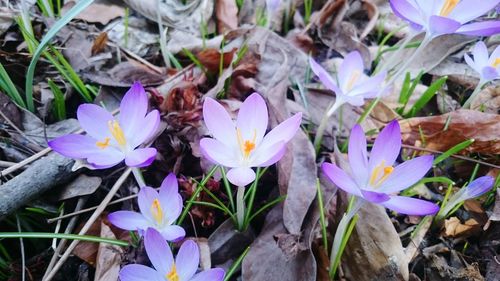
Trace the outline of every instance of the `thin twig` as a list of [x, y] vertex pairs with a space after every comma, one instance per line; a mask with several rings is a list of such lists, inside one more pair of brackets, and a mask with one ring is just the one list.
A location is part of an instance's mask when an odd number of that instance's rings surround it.
[[18, 133], [27, 140], [32, 143], [38, 146], [40, 146], [34, 140], [29, 137], [13, 123], [0, 109], [0, 114], [5, 121]]

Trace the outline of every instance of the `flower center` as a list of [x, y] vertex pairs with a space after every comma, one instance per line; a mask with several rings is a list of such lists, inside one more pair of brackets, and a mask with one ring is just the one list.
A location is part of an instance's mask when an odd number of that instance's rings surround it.
[[108, 121], [108, 127], [113, 137], [117, 142], [119, 145], [124, 146], [126, 143], [126, 139], [124, 133], [119, 124], [116, 120], [112, 120]]
[[361, 74], [360, 71], [356, 70], [351, 74], [351, 75], [347, 85], [347, 90], [350, 91], [358, 80], [359, 80]]
[[440, 11], [439, 15], [445, 17], [446, 17], [453, 11], [456, 6], [460, 1], [461, 0], [446, 0]]
[[154, 199], [154, 200], [151, 206], [150, 210], [153, 217], [158, 224], [159, 225], [161, 225], [163, 221], [163, 211], [160, 203], [158, 199]]
[[492, 65], [494, 68], [498, 68], [496, 67], [500, 66], [500, 58], [496, 58]]
[[237, 128], [237, 140], [240, 147], [240, 151], [241, 151], [245, 159], [247, 159], [252, 151], [254, 150], [256, 146], [255, 142], [256, 138], [256, 130], [254, 130], [254, 132], [252, 140], [243, 140], [243, 138], [241, 132], [239, 128]]
[[390, 166], [385, 166], [385, 161], [382, 161], [381, 163], [374, 168], [371, 175], [369, 184], [373, 187], [377, 187], [381, 185], [392, 173], [394, 169], [394, 167]]
[[176, 267], [174, 263], [170, 272], [165, 275], [167, 276], [165, 276], [168, 281], [179, 281], [180, 279], [176, 269]]
[[107, 137], [103, 140], [105, 141], [98, 141], [96, 142], [96, 146], [100, 148], [100, 149], [104, 149], [108, 147], [109, 145], [110, 139], [111, 138]]

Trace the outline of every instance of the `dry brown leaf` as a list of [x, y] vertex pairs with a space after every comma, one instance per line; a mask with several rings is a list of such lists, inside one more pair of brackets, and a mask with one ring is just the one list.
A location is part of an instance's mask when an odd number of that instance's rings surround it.
[[108, 37], [107, 32], [102, 32], [95, 39], [91, 49], [91, 54], [94, 55], [95, 55], [103, 51], [104, 51], [108, 41]]
[[471, 104], [471, 109], [479, 110], [483, 112], [495, 114], [500, 114], [500, 86], [493, 85], [488, 87], [487, 87], [481, 91], [477, 97]]
[[[411, 118], [400, 121], [403, 140], [405, 144], [414, 145], [418, 142], [421, 142], [421, 134], [423, 134], [425, 139], [426, 148], [441, 151], [445, 151], [457, 144], [469, 139], [475, 139], [474, 143], [464, 150], [468, 152], [475, 152], [496, 154], [500, 154], [500, 115], [483, 113], [478, 111], [468, 110], [458, 110], [448, 114], [436, 116]], [[447, 130], [444, 129], [447, 123]]]
[[236, 4], [236, 1], [232, 0], [216, 0], [216, 9], [217, 25], [219, 34], [222, 34], [229, 30], [237, 29], [238, 25], [238, 8]]
[[[99, 23], [105, 25], [109, 23], [112, 20], [116, 18], [125, 16], [125, 11], [124, 7], [116, 5], [110, 5], [95, 3], [93, 3], [75, 17], [75, 19], [78, 19], [93, 23]], [[75, 5], [75, 1], [71, 1], [64, 4], [63, 10], [63, 14], [70, 9]]]
[[[124, 251], [122, 247], [115, 245], [108, 244], [104, 243], [99, 243], [96, 264], [96, 270], [95, 274], [94, 281], [116, 281], [120, 270], [120, 266], [122, 261], [122, 255]], [[116, 239], [116, 237], [109, 227], [105, 224], [101, 222], [101, 226], [100, 237], [112, 239]]]
[[[221, 52], [217, 49], [204, 49], [196, 54], [196, 56], [201, 63], [212, 73], [218, 73], [220, 65], [221, 57]], [[231, 63], [233, 59], [234, 54], [238, 48], [233, 48], [232, 50], [223, 54], [223, 69], [227, 68]]]
[[468, 237], [477, 233], [481, 231], [481, 227], [479, 223], [474, 219], [470, 219], [466, 221], [463, 225], [460, 220], [456, 217], [452, 217], [444, 221], [444, 237]]

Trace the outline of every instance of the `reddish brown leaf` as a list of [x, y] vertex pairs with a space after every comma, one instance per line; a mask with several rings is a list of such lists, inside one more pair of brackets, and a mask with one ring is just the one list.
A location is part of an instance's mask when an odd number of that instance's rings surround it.
[[91, 54], [94, 55], [95, 55], [103, 51], [105, 48], [108, 41], [108, 37], [107, 32], [103, 32], [101, 33], [100, 33], [94, 41], [94, 42], [91, 49]]
[[[214, 73], [218, 73], [220, 65], [221, 58], [221, 54], [219, 50], [215, 49], [206, 49], [201, 51], [196, 55], [198, 59], [209, 71]], [[223, 68], [227, 68], [230, 64], [233, 58], [234, 53], [238, 49], [234, 48], [234, 49], [230, 51], [223, 54]]]

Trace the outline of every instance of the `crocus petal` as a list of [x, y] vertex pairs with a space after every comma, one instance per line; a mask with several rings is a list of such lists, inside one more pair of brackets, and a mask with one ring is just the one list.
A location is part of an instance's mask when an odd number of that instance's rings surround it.
[[339, 68], [338, 74], [338, 78], [339, 84], [341, 89], [345, 90], [355, 75], [362, 75], [364, 71], [364, 67], [363, 60], [360, 53], [357, 51], [353, 51], [346, 55], [344, 59]]
[[92, 154], [98, 153], [102, 150], [96, 146], [96, 140], [88, 136], [75, 134], [70, 134], [59, 137], [48, 142], [48, 146], [55, 151], [67, 157], [80, 159], [85, 158]]
[[115, 226], [119, 228], [132, 231], [136, 231], [140, 229], [145, 231], [150, 225], [149, 221], [145, 219], [143, 215], [139, 213], [130, 211], [118, 211], [112, 213], [108, 215], [108, 220]]
[[148, 107], [148, 98], [146, 93], [143, 87], [140, 82], [135, 82], [127, 92], [124, 96], [120, 104], [120, 109], [119, 122], [126, 136], [132, 136], [134, 132], [138, 131], [143, 124], [141, 122], [146, 114]]
[[369, 191], [365, 190], [361, 190], [362, 196], [364, 199], [370, 202], [375, 203], [381, 203], [389, 200], [390, 198], [390, 196], [384, 193]]
[[478, 36], [491, 36], [500, 33], [500, 21], [483, 21], [481, 22], [476, 22], [468, 24], [463, 25], [455, 32], [457, 33], [465, 35]]
[[482, 67], [486, 65], [488, 65], [489, 57], [488, 51], [487, 47], [483, 41], [480, 41], [475, 44], [473, 51], [474, 61], [477, 65]]
[[260, 167], [266, 167], [272, 165], [277, 162], [282, 158], [286, 151], [286, 143], [282, 141], [272, 145], [268, 147], [260, 147], [255, 153], [256, 155], [251, 164], [251, 166]]
[[127, 166], [132, 167], [145, 167], [150, 165], [154, 160], [157, 153], [157, 150], [154, 148], [138, 148], [128, 153], [125, 159], [125, 162]]
[[351, 131], [348, 148], [348, 156], [349, 162], [353, 176], [359, 186], [363, 186], [367, 182], [368, 172], [367, 146], [366, 138], [363, 130], [360, 125], [355, 125]]
[[302, 119], [302, 113], [300, 112], [287, 119], [270, 131], [264, 138], [261, 144], [262, 149], [266, 149], [280, 142], [287, 142], [291, 140], [296, 133], [300, 126]]
[[236, 167], [239, 165], [238, 161], [239, 157], [236, 153], [235, 149], [226, 145], [222, 142], [218, 140], [210, 138], [204, 138], [200, 140], [200, 148], [203, 155], [209, 160], [213, 163], [222, 165], [228, 167]]
[[135, 264], [125, 265], [119, 272], [119, 277], [120, 281], [164, 281], [163, 275], [162, 275], [157, 271], [151, 268], [147, 267], [143, 265]]
[[135, 127], [136, 128], [130, 131], [129, 135], [126, 135], [131, 147], [134, 148], [140, 145], [148, 140], [155, 134], [158, 129], [160, 122], [160, 114], [156, 109], [147, 114], [145, 118], [141, 117], [142, 121], [141, 120], [140, 125]]
[[171, 224], [178, 218], [182, 211], [183, 205], [182, 197], [181, 195], [177, 193], [172, 196], [169, 200], [164, 203], [165, 201], [164, 199], [160, 197], [160, 202], [163, 208], [164, 213], [165, 215], [165, 219], [167, 219], [168, 223]]
[[332, 76], [318, 63], [311, 57], [309, 57], [309, 62], [311, 69], [319, 79], [324, 86], [333, 91], [338, 95], [341, 95], [342, 93]]
[[433, 160], [433, 155], [427, 155], [425, 156], [420, 156], [405, 162], [395, 167], [391, 175], [383, 182], [379, 188], [382, 191], [386, 193], [392, 193], [400, 191], [405, 189], [409, 187], [417, 182], [425, 176], [432, 166]]
[[481, 73], [481, 77], [486, 81], [490, 81], [494, 80], [499, 77], [500, 77], [499, 73], [495, 68], [488, 66], [486, 67], [484, 67], [480, 73]]
[[[382, 82], [384, 81], [387, 73], [384, 71], [372, 77], [370, 77], [362, 82], [356, 85], [347, 95], [349, 96], [366, 95], [366, 94], [371, 92], [378, 93]], [[371, 95], [369, 96], [365, 96], [365, 98], [372, 98], [373, 96]]]
[[390, 200], [380, 203], [385, 207], [392, 210], [402, 214], [413, 215], [429, 215], [437, 213], [439, 210], [439, 206], [431, 202], [423, 200], [408, 197], [400, 196], [391, 196]]
[[254, 93], [246, 98], [239, 110], [236, 124], [238, 129], [240, 130], [241, 136], [243, 140], [254, 140], [253, 142], [258, 145], [261, 141], [267, 129], [268, 121], [268, 112], [266, 104], [263, 98], [258, 93]]
[[[497, 46], [491, 54], [491, 55], [488, 61], [488, 65], [493, 65], [496, 60], [496, 59], [500, 58], [500, 45], [498, 46]], [[496, 68], [499, 69], [500, 69], [500, 65]]]
[[327, 163], [322, 163], [322, 169], [325, 175], [337, 186], [346, 192], [355, 196], [362, 197], [360, 189], [358, 187], [351, 177], [345, 173], [342, 169], [338, 168], [335, 164]]
[[390, 0], [390, 5], [394, 13], [399, 17], [409, 22], [419, 24], [417, 25], [422, 25], [421, 16], [418, 10], [410, 3], [406, 0]]
[[158, 192], [152, 188], [148, 186], [143, 186], [140, 190], [138, 194], [138, 204], [141, 214], [146, 218], [153, 223], [156, 221], [153, 217], [151, 210], [152, 205], [154, 200], [158, 198], [159, 196]]
[[162, 205], [165, 204], [169, 204], [174, 198], [176, 199], [174, 196], [178, 194], [178, 181], [175, 175], [176, 174], [170, 173], [162, 182], [160, 187], [159, 194], [159, 198]]
[[235, 125], [230, 116], [221, 104], [211, 98], [206, 98], [203, 105], [203, 113], [204, 121], [206, 126], [210, 132], [216, 139], [224, 144], [229, 147], [237, 147], [236, 130]]
[[464, 59], [467, 64], [477, 72], [478, 72], [480, 75], [482, 70], [476, 63], [468, 54], [464, 54]]
[[237, 186], [245, 186], [249, 184], [255, 180], [255, 173], [251, 168], [245, 167], [237, 167], [239, 168], [234, 168], [229, 170], [226, 175], [229, 181], [233, 184]]
[[281, 0], [266, 0], [266, 8], [267, 12], [272, 14], [273, 13], [278, 9], [281, 3]]
[[206, 270], [195, 275], [190, 281], [220, 281], [224, 280], [225, 273], [223, 269], [219, 268], [216, 268], [212, 269]]
[[92, 165], [97, 168], [103, 169], [104, 168], [108, 168], [116, 165], [124, 160], [125, 156], [122, 152], [117, 149], [113, 147], [108, 147], [100, 151], [87, 157], [87, 162], [88, 162]]
[[161, 234], [164, 239], [168, 241], [177, 241], [185, 237], [186, 234], [184, 229], [182, 227], [175, 225], [170, 225], [165, 227], [161, 230]]
[[145, 235], [144, 243], [147, 254], [151, 262], [157, 271], [161, 273], [163, 277], [164, 275], [170, 271], [174, 261], [172, 253], [167, 243], [161, 234], [156, 230], [152, 228], [148, 228]]
[[380, 133], [375, 141], [371, 152], [368, 166], [370, 171], [378, 165], [384, 161], [384, 166], [392, 166], [395, 161], [399, 155], [401, 147], [401, 136], [400, 127], [398, 121], [394, 120], [385, 127]]
[[429, 28], [431, 33], [434, 37], [445, 34], [449, 34], [453, 33], [459, 29], [461, 25], [461, 23], [452, 19], [445, 17], [434, 15], [430, 17], [429, 22]]
[[481, 16], [494, 9], [500, 2], [499, 0], [480, 0], [482, 1], [474, 0], [461, 0], [452, 11], [449, 15], [450, 18], [454, 18], [462, 23], [466, 23], [475, 19]]
[[77, 113], [77, 117], [81, 127], [93, 138], [99, 140], [104, 140], [104, 138], [112, 136], [111, 135], [108, 125], [109, 121], [114, 120], [114, 117], [107, 111], [103, 108], [94, 104], [83, 104], [78, 107]]
[[485, 176], [477, 178], [473, 181], [466, 187], [466, 191], [464, 194], [464, 200], [474, 198], [480, 196], [485, 193], [489, 191], [493, 186], [494, 182], [494, 178], [490, 176]]
[[199, 250], [196, 242], [191, 240], [187, 240], [182, 244], [176, 257], [177, 271], [181, 280], [190, 280], [196, 272], [198, 268], [199, 262]]

